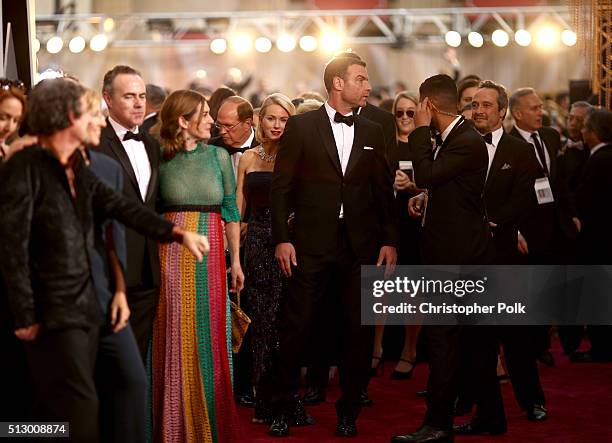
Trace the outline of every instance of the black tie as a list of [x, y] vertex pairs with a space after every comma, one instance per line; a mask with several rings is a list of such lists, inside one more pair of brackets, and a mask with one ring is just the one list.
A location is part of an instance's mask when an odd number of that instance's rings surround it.
[[539, 158], [546, 175], [549, 175], [549, 171], [547, 165], [544, 150], [540, 142], [536, 132], [535, 132], [531, 134], [531, 137], [534, 142], [538, 156]]
[[351, 115], [344, 116], [338, 112], [336, 112], [334, 116], [334, 122], [339, 123], [343, 123], [351, 127], [354, 123], [354, 117], [355, 116]]
[[488, 144], [491, 144], [492, 146], [492, 133], [487, 133], [487, 134], [483, 136], [484, 141]]
[[241, 147], [237, 148], [230, 146], [225, 146], [230, 155], [230, 156], [235, 154], [237, 153], [241, 153], [241, 154], [245, 152], [245, 150], [250, 149], [247, 147]]
[[127, 131], [123, 138], [123, 141], [132, 140], [142, 142], [143, 140], [142, 132], [141, 134], [140, 132], [136, 134], [130, 131]]
[[442, 146], [443, 142], [443, 141], [442, 137], [440, 133], [436, 133], [435, 138], [436, 145], [435, 148], [438, 148]]

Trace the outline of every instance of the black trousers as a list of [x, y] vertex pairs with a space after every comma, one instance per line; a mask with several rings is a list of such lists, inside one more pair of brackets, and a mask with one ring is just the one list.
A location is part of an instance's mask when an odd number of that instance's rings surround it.
[[[280, 345], [277, 368], [277, 390], [273, 396], [274, 410], [290, 411], [293, 400], [293, 394], [297, 391], [299, 382], [299, 365], [302, 360], [308, 338], [312, 336], [313, 329], [321, 327], [313, 322], [329, 304], [325, 297], [334, 296], [339, 297], [334, 318], [339, 324], [341, 349], [339, 355], [338, 367], [342, 394], [336, 403], [337, 415], [357, 418], [361, 409], [359, 399], [360, 391], [366, 380], [373, 341], [373, 327], [361, 326], [360, 301], [360, 266], [372, 263], [372, 258], [358, 258], [351, 250], [344, 225], [341, 222], [338, 235], [338, 245], [334, 254], [320, 256], [298, 255], [298, 267], [293, 267], [288, 294], [281, 304]], [[339, 282], [340, 291], [329, 293], [328, 289], [335, 286], [334, 282]], [[322, 349], [327, 343], [318, 343]]]
[[94, 368], [98, 343], [98, 326], [87, 329], [71, 329], [56, 331], [44, 331], [33, 341], [24, 343], [31, 379], [33, 395], [33, 421], [69, 422], [70, 430], [70, 441], [79, 442], [99, 442], [98, 417], [98, 399], [94, 382]]
[[460, 363], [462, 368], [459, 383], [459, 400], [474, 401], [477, 407], [476, 416], [485, 423], [505, 423], [506, 419], [501, 391], [496, 371], [499, 346], [499, 327], [495, 326], [482, 325], [478, 326], [464, 326], [461, 348]]
[[127, 300], [131, 312], [130, 319], [130, 323], [143, 363], [146, 363], [148, 351], [152, 336], [153, 324], [155, 317], [159, 299], [159, 288], [128, 288], [127, 293]]
[[424, 326], [422, 332], [429, 354], [429, 376], [427, 386], [427, 410], [423, 424], [449, 431], [452, 430], [454, 411], [454, 406], [458, 391], [459, 355], [463, 326], [459, 325], [452, 326]]
[[101, 441], [106, 442], [144, 443], [145, 436], [146, 399], [147, 379], [145, 369], [131, 328], [129, 324], [125, 329], [115, 334], [108, 330], [103, 330], [100, 336], [98, 354], [95, 371], [95, 379], [99, 397]]
[[535, 405], [545, 405], [545, 398], [540, 380], [537, 360], [540, 350], [539, 346], [533, 342], [534, 333], [533, 330], [542, 327], [538, 326], [503, 326], [499, 328], [501, 341], [504, 351], [504, 355], [508, 371], [512, 384], [516, 399], [520, 407], [525, 410]]
[[15, 336], [12, 325], [0, 325], [0, 349], [3, 349], [4, 360], [0, 365], [0, 387], [2, 394], [2, 398], [0, 401], [0, 421], [26, 421], [30, 414], [31, 400], [31, 383], [29, 377], [28, 367], [24, 347], [24, 343]]

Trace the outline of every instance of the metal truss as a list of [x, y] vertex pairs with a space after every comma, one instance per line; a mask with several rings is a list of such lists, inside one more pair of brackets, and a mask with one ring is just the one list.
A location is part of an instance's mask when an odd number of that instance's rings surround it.
[[[104, 31], [104, 22], [108, 26], [106, 30], [112, 46], [199, 45], [207, 44], [213, 39], [219, 37], [229, 38], [236, 32], [268, 37], [274, 42], [279, 35], [288, 34], [298, 38], [305, 34], [316, 35], [330, 31], [340, 34], [347, 45], [374, 44], [390, 45], [395, 47], [432, 42], [438, 43], [444, 40], [444, 34], [451, 29], [465, 35], [471, 31], [486, 33], [497, 28], [503, 29], [511, 35], [516, 29], [531, 29], [543, 22], [554, 22], [569, 30], [569, 10], [566, 6], [515, 7], [483, 8], [474, 7], [456, 8], [377, 9], [361, 10], [302, 10], [169, 13], [143, 13], [108, 15], [92, 14], [70, 14], [42, 15], [36, 17], [37, 36], [41, 42], [53, 35], [82, 35], [86, 37]], [[110, 31], [109, 18], [115, 24]]]

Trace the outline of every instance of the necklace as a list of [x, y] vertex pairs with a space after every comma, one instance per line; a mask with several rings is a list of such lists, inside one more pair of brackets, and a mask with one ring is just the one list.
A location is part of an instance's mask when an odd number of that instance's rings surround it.
[[272, 163], [275, 161], [276, 155], [277, 154], [268, 154], [263, 147], [264, 146], [259, 146], [257, 149], [257, 153], [262, 160], [268, 163]]

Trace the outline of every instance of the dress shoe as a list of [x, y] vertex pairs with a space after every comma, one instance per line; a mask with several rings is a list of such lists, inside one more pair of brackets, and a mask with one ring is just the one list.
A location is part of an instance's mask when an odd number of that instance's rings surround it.
[[555, 365], [555, 360], [553, 356], [549, 351], [544, 351], [538, 358], [539, 361], [543, 364], [549, 367], [554, 367]]
[[469, 421], [462, 424], [456, 425], [453, 426], [453, 431], [455, 435], [477, 435], [485, 433], [488, 433], [492, 435], [497, 435], [507, 433], [507, 426], [505, 422], [496, 422], [498, 423], [490, 422], [488, 423], [475, 417]]
[[360, 394], [360, 402], [361, 406], [369, 407], [373, 406], [373, 401], [369, 396], [367, 389], [363, 389]]
[[426, 398], [428, 394], [428, 391], [426, 390], [421, 390], [416, 392], [416, 396], [422, 398]]
[[587, 352], [581, 352], [578, 351], [571, 353], [569, 357], [570, 361], [574, 363], [587, 363], [592, 362], [594, 361], [590, 352], [586, 351]]
[[246, 392], [248, 393], [244, 393], [237, 396], [236, 401], [239, 406], [254, 408], [256, 405], [254, 394]]
[[311, 386], [302, 399], [303, 403], [307, 405], [317, 405], [326, 401], [326, 390], [315, 386]]
[[376, 376], [380, 373], [381, 375], [384, 371], [384, 363], [383, 359], [382, 352], [380, 356], [372, 356], [372, 362], [370, 370], [370, 377], [372, 377]]
[[256, 403], [254, 413], [252, 420], [252, 423], [261, 424], [270, 424], [272, 421], [272, 411], [268, 402], [265, 402], [261, 400], [257, 400]]
[[282, 414], [274, 417], [268, 431], [268, 435], [275, 437], [283, 437], [289, 435], [289, 425], [288, 420], [286, 415]]
[[547, 419], [548, 417], [546, 408], [542, 405], [533, 405], [532, 407], [528, 408], [527, 413], [527, 419], [531, 421], [543, 421]]
[[343, 437], [352, 437], [357, 435], [357, 429], [355, 419], [350, 418], [346, 416], [338, 417], [338, 421], [335, 433], [336, 436]]
[[452, 433], [430, 426], [425, 425], [415, 432], [411, 434], [395, 436], [391, 438], [391, 443], [443, 443], [441, 442], [452, 443], [454, 440]]
[[411, 366], [409, 371], [399, 371], [396, 369], [392, 372], [391, 377], [391, 379], [396, 380], [403, 380], [410, 379], [413, 373], [413, 371], [415, 367], [415, 362], [407, 359], [400, 358], [399, 360], [404, 362], [410, 364]]

